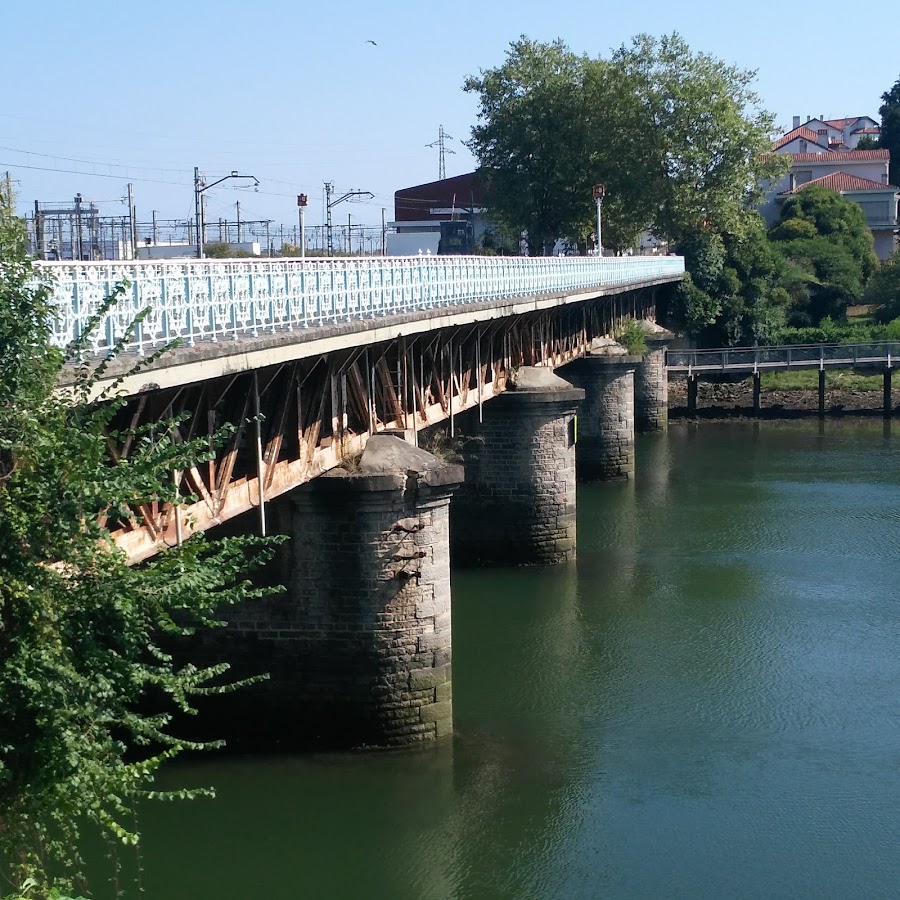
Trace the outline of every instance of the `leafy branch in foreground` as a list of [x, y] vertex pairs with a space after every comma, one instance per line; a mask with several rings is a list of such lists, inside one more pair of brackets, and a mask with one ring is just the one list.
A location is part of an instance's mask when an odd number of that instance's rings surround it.
[[100, 518], [130, 517], [139, 502], [188, 502], [196, 498], [178, 495], [171, 472], [207, 460], [213, 452], [207, 440], [179, 441], [174, 418], [134, 435], [128, 459], [111, 460], [107, 442], [127, 399], [114, 396], [115, 385], [92, 400], [106, 367], [79, 369], [72, 390], [57, 390], [67, 357], [51, 344], [52, 301], [50, 285], [37, 277], [27, 257], [21, 225], [7, 205], [0, 208], [0, 892], [36, 898], [87, 888], [78, 849], [80, 828], [95, 827], [114, 840], [130, 846], [139, 840], [133, 828], [135, 804], [145, 798], [171, 799], [194, 795], [153, 791], [153, 777], [161, 764], [184, 750], [214, 747], [180, 739], [172, 728], [173, 714], [194, 714], [193, 698], [207, 693], [232, 691], [241, 684], [227, 681], [227, 663], [204, 668], [178, 662], [165, 648], [167, 638], [220, 623], [222, 608], [260, 595], [245, 576], [272, 557], [276, 540], [250, 537], [211, 541], [200, 535], [140, 566], [130, 567]]

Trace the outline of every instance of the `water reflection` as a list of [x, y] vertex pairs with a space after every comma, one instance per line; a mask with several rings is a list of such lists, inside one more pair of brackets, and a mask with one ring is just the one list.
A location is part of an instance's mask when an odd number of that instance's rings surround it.
[[639, 440], [636, 481], [579, 488], [579, 561], [557, 570], [470, 570], [454, 573], [454, 704], [458, 737], [436, 754], [225, 760], [169, 770], [170, 785], [215, 783], [220, 799], [146, 810], [143, 816], [146, 896], [172, 898], [455, 898], [800, 898], [891, 897], [900, 881], [900, 824], [895, 809], [900, 790], [900, 639], [897, 574], [900, 557], [900, 447], [880, 422], [742, 423], [671, 427], [667, 437]]

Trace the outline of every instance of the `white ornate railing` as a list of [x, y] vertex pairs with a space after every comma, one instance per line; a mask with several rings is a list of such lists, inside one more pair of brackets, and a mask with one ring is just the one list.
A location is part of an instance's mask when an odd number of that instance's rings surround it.
[[34, 265], [52, 276], [59, 315], [54, 338], [61, 346], [80, 336], [118, 284], [127, 283], [123, 297], [104, 317], [90, 339], [94, 352], [103, 352], [119, 341], [140, 311], [149, 309], [128, 347], [140, 353], [180, 337], [186, 344], [369, 318], [519, 297], [629, 284], [662, 277], [676, 277], [685, 271], [681, 257], [445, 257], [382, 257], [296, 260], [178, 260], [131, 262], [38, 262]]

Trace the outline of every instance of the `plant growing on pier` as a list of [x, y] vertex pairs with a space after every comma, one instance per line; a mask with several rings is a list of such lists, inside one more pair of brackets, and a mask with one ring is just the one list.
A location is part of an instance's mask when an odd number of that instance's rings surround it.
[[643, 328], [639, 322], [633, 319], [628, 319], [617, 331], [615, 335], [616, 340], [620, 344], [627, 350], [629, 354], [638, 355], [642, 355], [647, 351], [646, 334]]
[[131, 566], [111, 541], [102, 519], [124, 521], [138, 503], [174, 499], [173, 471], [209, 458], [207, 442], [178, 443], [166, 423], [134, 434], [128, 460], [109, 459], [107, 438], [125, 401], [108, 394], [94, 399], [96, 383], [107, 367], [80, 370], [70, 393], [56, 390], [66, 355], [51, 346], [52, 305], [49, 285], [36, 277], [25, 252], [23, 229], [8, 205], [0, 205], [0, 889], [36, 899], [84, 886], [78, 850], [79, 828], [85, 823], [101, 829], [112, 842], [135, 844], [134, 805], [142, 799], [190, 796], [189, 792], [162, 793], [152, 790], [157, 767], [185, 749], [204, 747], [179, 738], [172, 726], [173, 713], [191, 714], [198, 694], [231, 691], [224, 663], [204, 668], [176, 662], [163, 646], [164, 639], [218, 623], [217, 610], [256, 595], [244, 575], [272, 555], [272, 542], [257, 538], [211, 541], [197, 537], [141, 566]]

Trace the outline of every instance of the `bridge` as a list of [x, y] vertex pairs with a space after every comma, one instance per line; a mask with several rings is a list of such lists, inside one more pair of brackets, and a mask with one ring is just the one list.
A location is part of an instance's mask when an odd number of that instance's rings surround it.
[[[268, 669], [272, 680], [238, 697], [227, 718], [288, 744], [344, 747], [431, 742], [451, 731], [449, 554], [486, 564], [561, 564], [576, 557], [576, 478], [628, 478], [634, 473], [634, 430], [665, 428], [667, 413], [665, 350], [668, 334], [654, 325], [657, 294], [684, 276], [681, 257], [590, 258], [419, 257], [354, 259], [154, 261], [135, 263], [40, 263], [37, 268], [51, 277], [60, 314], [54, 339], [61, 345], [86, 335], [88, 356], [106, 368], [97, 391], [113, 386], [128, 398], [110, 440], [111, 465], [127, 461], [136, 429], [178, 417], [174, 440], [213, 437], [227, 424], [234, 430], [214, 460], [173, 474], [184, 503], [148, 503], [108, 526], [118, 544], [136, 564], [222, 523], [292, 535], [278, 563], [288, 595], [235, 610], [224, 633], [207, 637], [214, 659], [229, 658], [238, 676]], [[644, 322], [649, 350], [632, 356], [610, 338], [628, 317]], [[434, 427], [442, 422], [466, 469], [426, 450], [440, 450]], [[121, 302], [106, 310], [104, 298], [120, 288]], [[181, 345], [155, 356], [174, 339]], [[107, 359], [118, 343], [125, 351]]]
[[890, 416], [892, 408], [891, 385], [892, 374], [900, 355], [900, 341], [854, 343], [824, 343], [808, 345], [789, 345], [765, 347], [674, 350], [667, 350], [666, 363], [668, 373], [686, 375], [688, 380], [688, 414], [697, 413], [697, 381], [704, 376], [736, 374], [750, 374], [753, 378], [753, 405], [756, 412], [760, 411], [761, 375], [765, 371], [818, 370], [818, 410], [821, 417], [825, 412], [825, 371], [830, 368], [851, 369], [874, 369], [883, 371], [883, 410], [886, 417]]

